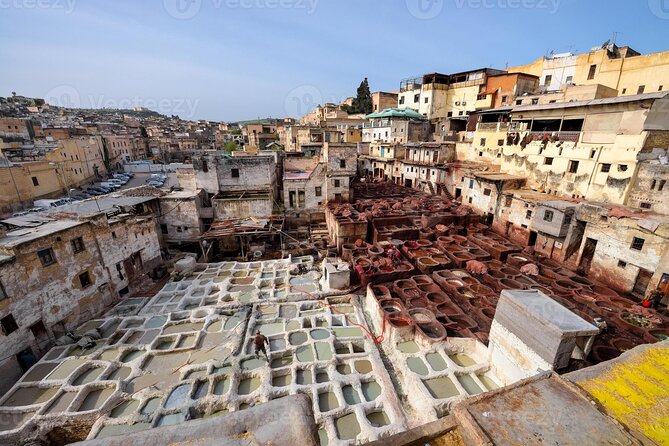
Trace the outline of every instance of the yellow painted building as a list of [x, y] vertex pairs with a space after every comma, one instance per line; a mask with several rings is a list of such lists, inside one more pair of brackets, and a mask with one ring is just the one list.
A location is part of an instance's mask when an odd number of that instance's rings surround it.
[[558, 90], [569, 84], [582, 85], [589, 85], [600, 84], [618, 91], [618, 95], [632, 95], [662, 91], [669, 89], [669, 51], [642, 55], [628, 47], [618, 47], [614, 45], [606, 45], [586, 53], [575, 55], [568, 53], [554, 55], [550, 57], [542, 57], [528, 64], [509, 68], [508, 72], [521, 72], [539, 76], [542, 89], [548, 92]]

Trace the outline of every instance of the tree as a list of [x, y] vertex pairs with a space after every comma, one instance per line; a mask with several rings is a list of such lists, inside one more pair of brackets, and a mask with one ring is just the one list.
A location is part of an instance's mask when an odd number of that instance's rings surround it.
[[351, 106], [342, 107], [346, 112], [355, 114], [358, 113], [367, 114], [371, 113], [373, 109], [371, 94], [367, 78], [364, 78], [357, 90], [357, 96], [353, 100]]
[[230, 141], [226, 143], [225, 142], [224, 149], [225, 151], [230, 152], [237, 150], [237, 145], [235, 141]]

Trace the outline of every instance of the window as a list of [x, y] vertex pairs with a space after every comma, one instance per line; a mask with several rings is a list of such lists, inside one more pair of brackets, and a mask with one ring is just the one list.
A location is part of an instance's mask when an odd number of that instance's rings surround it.
[[114, 232], [116, 231], [112, 231], [111, 233], [112, 237], [112, 239], [116, 239], [117, 237], [116, 233]]
[[530, 210], [529, 209], [526, 213], [526, 219], [530, 219], [532, 216], [532, 211]]
[[497, 143], [498, 146], [500, 147], [504, 145], [504, 139], [499, 139]]
[[202, 160], [202, 171], [204, 172], [208, 172], [208, 164], [206, 160]]
[[666, 183], [666, 180], [660, 180], [659, 185], [657, 190], [660, 191], [662, 191]]
[[340, 180], [336, 179], [338, 180], [334, 180], [334, 187], [340, 187]]
[[508, 98], [507, 96], [502, 96], [501, 101], [503, 102], [501, 103], [506, 103]]
[[622, 269], [626, 268], [627, 264], [627, 262], [620, 260], [618, 262], [618, 267], [620, 268], [624, 268]]
[[510, 207], [512, 204], [513, 197], [511, 195], [507, 195], [505, 199], [505, 207]]
[[618, 171], [623, 172], [627, 171], [628, 167], [626, 164], [621, 164], [619, 165], [618, 166]]
[[539, 100], [538, 98], [534, 98], [531, 100], [531, 104], [533, 105], [537, 105]]
[[346, 161], [343, 159], [341, 159], [340, 162], [340, 168], [344, 169], [345, 167], [346, 169]]
[[645, 202], [641, 202], [640, 204], [640, 208], [645, 209], [651, 209], [651, 203]]
[[470, 180], [469, 187], [471, 189], [475, 188], [474, 187], [474, 180], [472, 180], [474, 179]]
[[579, 161], [571, 160], [570, 159], [568, 167], [568, 171], [571, 173], [575, 173], [578, 171]]
[[546, 210], [544, 213], [543, 220], [547, 222], [552, 222], [554, 216], [554, 212], [550, 210]]
[[48, 266], [52, 264], [56, 263], [56, 261], [54, 253], [52, 249], [48, 248], [37, 252], [38, 255], [43, 266]]
[[627, 90], [627, 88], [623, 88], [622, 91], [621, 95], [622, 93], [623, 95], [626, 94]]
[[450, 112], [447, 112], [447, 117], [449, 117], [449, 118], [453, 116], [453, 112], [452, 111], [448, 111]]
[[38, 186], [39, 184], [37, 177], [33, 176], [32, 179], [33, 186]]
[[552, 75], [546, 75], [544, 85], [546, 86], [550, 86], [552, 83]]
[[637, 94], [643, 94], [645, 90], [645, 85], [641, 85], [638, 87]]
[[176, 226], [176, 232], [180, 233], [183, 232], [182, 227], [180, 226]]
[[596, 72], [597, 65], [596, 64], [590, 66], [588, 75], [587, 79], [590, 80], [594, 79]]
[[425, 97], [424, 99], [424, 103], [426, 103], [427, 105], [428, 101], [428, 97]]
[[403, 96], [401, 96], [399, 102], [400, 105], [403, 105], [405, 101], [405, 97]]
[[160, 224], [161, 233], [164, 234], [168, 234], [168, 229], [167, 224]]
[[652, 180], [651, 186], [651, 190], [654, 190], [656, 185], [656, 180]]
[[664, 91], [663, 90], [663, 85], [660, 85], [658, 88], [658, 92]]
[[3, 285], [1, 281], [0, 282], [0, 301], [4, 300], [4, 299], [8, 298], [8, 297], [5, 290]]
[[519, 99], [515, 101], [516, 105], [522, 105], [522, 99]]
[[470, 204], [472, 204], [472, 199], [473, 198], [469, 197], [468, 202]]
[[9, 314], [0, 320], [0, 325], [4, 334], [8, 335], [15, 331], [19, 328], [12, 314]]
[[74, 239], [71, 242], [73, 250], [75, 254], [78, 253], [82, 252], [86, 249], [85, 248], [82, 236]]
[[85, 272], [80, 274], [79, 276], [79, 280], [82, 288], [86, 288], [91, 285], [91, 281], [89, 273], [87, 271]]
[[594, 158], [596, 154], [596, 150], [594, 149], [592, 149], [590, 154], [590, 158], [592, 159]]
[[320, 186], [316, 186], [318, 187], [315, 187], [315, 196], [317, 197], [321, 197], [322, 195], [322, 188]]
[[481, 138], [480, 140], [480, 144], [481, 146], [485, 146], [486, 144], [486, 138]]
[[568, 84], [572, 84], [573, 82], [573, 76], [567, 76], [565, 80], [565, 83]]
[[232, 169], [231, 170], [231, 177], [234, 178], [239, 178], [239, 169], [235, 168], [234, 168]]
[[604, 163], [600, 165], [602, 166], [601, 167], [600, 171], [606, 173], [610, 171], [611, 165], [610, 163]]
[[420, 94], [415, 94], [414, 97], [414, 103], [418, 103], [419, 102]]
[[638, 237], [634, 237], [631, 245], [631, 249], [641, 251], [645, 242], [645, 240], [643, 239]]
[[484, 190], [484, 195], [486, 196], [490, 196], [491, 194], [491, 189], [487, 188], [485, 189]]
[[122, 267], [122, 262], [121, 264], [120, 262], [116, 264], [116, 268], [118, 276], [120, 280], [124, 280], [124, 277]]
[[544, 160], [544, 165], [552, 165], [554, 160], [554, 158], [552, 157], [546, 157]]

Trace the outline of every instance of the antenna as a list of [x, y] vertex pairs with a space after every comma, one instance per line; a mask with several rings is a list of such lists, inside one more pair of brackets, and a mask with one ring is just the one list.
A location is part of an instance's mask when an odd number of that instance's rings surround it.
[[622, 34], [624, 33], [620, 32], [614, 31], [612, 40], [611, 42], [613, 46], [614, 44], [615, 46], [618, 35]]

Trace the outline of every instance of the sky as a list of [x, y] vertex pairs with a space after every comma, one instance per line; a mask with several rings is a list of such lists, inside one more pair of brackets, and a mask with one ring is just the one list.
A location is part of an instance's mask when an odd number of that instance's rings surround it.
[[45, 98], [56, 105], [92, 108], [142, 106], [180, 118], [231, 121], [270, 117], [301, 116], [321, 102], [339, 102], [354, 94], [361, 80], [367, 76], [372, 91], [396, 91], [402, 79], [432, 72], [450, 73], [485, 67], [501, 68], [528, 63], [551, 52], [584, 52], [614, 37], [619, 45], [628, 45], [644, 54], [669, 50], [669, 0], [0, 0], [0, 96], [19, 95]]

